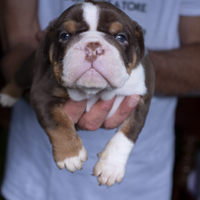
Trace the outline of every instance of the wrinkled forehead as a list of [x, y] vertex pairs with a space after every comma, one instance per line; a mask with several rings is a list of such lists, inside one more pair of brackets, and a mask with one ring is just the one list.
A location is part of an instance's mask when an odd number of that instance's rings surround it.
[[112, 5], [106, 2], [96, 2], [90, 3], [92, 2], [85, 2], [87, 3], [78, 4], [71, 7], [62, 14], [59, 18], [58, 22], [58, 26], [62, 26], [70, 33], [77, 32], [90, 31], [94, 31], [109, 32], [114, 34], [124, 30], [124, 28], [128, 29], [132, 29], [134, 25], [132, 20], [125, 14], [123, 12]]

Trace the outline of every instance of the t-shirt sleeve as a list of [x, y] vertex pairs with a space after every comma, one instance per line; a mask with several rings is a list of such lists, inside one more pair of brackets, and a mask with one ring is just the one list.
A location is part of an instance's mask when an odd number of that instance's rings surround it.
[[200, 16], [200, 0], [181, 0], [180, 11], [180, 15], [185, 16]]

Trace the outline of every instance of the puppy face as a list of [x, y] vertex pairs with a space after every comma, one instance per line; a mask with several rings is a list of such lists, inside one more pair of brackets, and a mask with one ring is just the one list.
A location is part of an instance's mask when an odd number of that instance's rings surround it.
[[133, 68], [135, 68], [140, 60], [144, 55], [144, 45], [141, 27], [121, 11], [107, 2], [85, 2], [85, 3], [75, 5], [64, 12], [49, 28], [47, 35], [48, 45], [45, 49], [50, 49], [48, 53], [50, 61], [53, 67], [54, 73], [58, 82], [65, 87], [77, 89], [89, 94], [95, 94], [103, 90], [108, 90], [122, 87], [129, 78], [129, 76]]

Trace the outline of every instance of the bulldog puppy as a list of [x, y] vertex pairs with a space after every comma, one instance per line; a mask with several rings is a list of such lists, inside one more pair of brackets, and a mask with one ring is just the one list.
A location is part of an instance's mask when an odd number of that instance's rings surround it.
[[64, 11], [59, 18], [50, 24], [42, 41], [39, 48], [35, 65], [33, 82], [31, 89], [31, 102], [36, 112], [39, 122], [48, 135], [53, 148], [53, 155], [57, 166], [61, 169], [65, 168], [71, 172], [79, 170], [83, 167], [83, 162], [87, 160], [87, 153], [71, 119], [64, 111], [64, 104], [69, 98], [78, 101], [87, 99], [87, 112], [98, 99], [109, 100], [116, 96], [114, 104], [107, 118], [114, 114], [124, 97], [130, 95], [137, 94], [141, 96], [140, 102], [127, 120], [119, 126], [116, 133], [98, 156], [99, 160], [93, 170], [93, 175], [97, 177], [100, 185], [105, 184], [109, 187], [116, 182], [120, 183], [124, 176], [127, 161], [130, 153], [144, 124], [152, 95], [154, 91], [154, 77], [153, 68], [148, 59], [144, 57], [144, 41], [141, 27], [120, 10], [107, 2], [99, 1], [86, 1], [80, 4], [77, 4]]

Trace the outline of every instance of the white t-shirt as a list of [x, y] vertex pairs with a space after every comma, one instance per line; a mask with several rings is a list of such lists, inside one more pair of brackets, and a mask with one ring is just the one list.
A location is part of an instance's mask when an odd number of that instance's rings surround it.
[[[59, 170], [53, 160], [52, 153], [52, 148], [47, 136], [38, 123], [34, 112], [30, 105], [21, 99], [14, 108], [10, 132], [5, 175], [2, 187], [2, 194], [9, 200], [101, 200], [127, 200], [131, 199], [142, 200], [170, 200], [171, 193], [174, 150], [174, 113], [176, 105], [176, 97], [153, 96], [149, 112], [146, 121], [145, 126], [140, 134], [138, 139], [128, 161], [125, 177], [120, 185], [116, 184], [108, 189], [104, 186], [99, 187], [96, 178], [91, 176], [93, 168], [98, 159], [96, 155], [102, 150], [115, 131], [100, 129], [94, 132], [79, 131], [79, 134], [88, 153], [88, 159], [84, 164], [83, 169], [72, 174], [65, 170]], [[157, 50], [168, 50], [179, 47], [178, 25], [180, 15], [187, 15], [191, 16], [200, 15], [200, 0], [126, 0], [122, 1], [116, 0], [110, 0], [110, 2], [117, 6], [125, 12], [134, 20], [138, 22], [143, 28], [146, 48]], [[68, 7], [77, 2], [74, 0], [39, 0], [38, 13], [41, 29], [45, 28], [51, 20], [57, 17]]]

